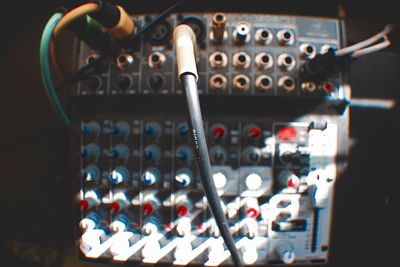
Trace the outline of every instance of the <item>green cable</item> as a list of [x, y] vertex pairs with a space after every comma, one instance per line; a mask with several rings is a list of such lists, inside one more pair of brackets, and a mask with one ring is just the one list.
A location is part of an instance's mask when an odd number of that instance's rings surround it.
[[63, 108], [59, 100], [57, 95], [55, 86], [52, 79], [50, 64], [50, 45], [54, 29], [59, 21], [63, 17], [63, 13], [59, 12], [53, 15], [49, 20], [46, 25], [43, 31], [40, 44], [40, 62], [41, 74], [46, 93], [51, 103], [57, 114], [67, 127], [71, 123]]

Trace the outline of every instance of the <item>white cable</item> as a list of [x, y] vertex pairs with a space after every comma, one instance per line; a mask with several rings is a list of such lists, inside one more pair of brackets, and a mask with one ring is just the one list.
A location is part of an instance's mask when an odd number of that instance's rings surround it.
[[352, 53], [356, 51], [372, 44], [378, 41], [382, 38], [386, 36], [392, 29], [392, 27], [390, 24], [385, 26], [384, 30], [365, 40], [348, 47], [343, 48], [336, 51], [336, 56], [341, 56], [346, 55], [350, 53]]
[[352, 56], [353, 58], [357, 58], [371, 53], [376, 52], [383, 49], [387, 47], [392, 43], [386, 38], [386, 40], [385, 41], [380, 43], [373, 46], [368, 47], [363, 49], [361, 49], [353, 53]]

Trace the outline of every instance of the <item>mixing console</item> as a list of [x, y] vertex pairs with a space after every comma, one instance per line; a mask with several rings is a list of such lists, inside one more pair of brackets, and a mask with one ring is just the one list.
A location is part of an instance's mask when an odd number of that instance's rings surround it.
[[[232, 265], [231, 258], [209, 209], [198, 174], [190, 140], [190, 132], [184, 112], [185, 103], [177, 76], [175, 52], [171, 38], [173, 28], [182, 23], [190, 25], [195, 32], [199, 49], [198, 82], [205, 121], [204, 125], [215, 184], [230, 228], [243, 261], [247, 265], [326, 263], [328, 259], [334, 185], [342, 170], [347, 148], [348, 110], [342, 103], [351, 95], [343, 73], [317, 78], [301, 74], [304, 62], [333, 48], [340, 48], [343, 41], [340, 20], [334, 19], [254, 14], [174, 14], [144, 35], [136, 46], [119, 51], [116, 57], [105, 55], [80, 43], [78, 63], [82, 66], [94, 59], [104, 57], [108, 68], [102, 73], [93, 75], [78, 84], [72, 99], [72, 159], [76, 188], [80, 187], [77, 230], [81, 256], [86, 259], [133, 263], [218, 266]], [[138, 29], [153, 19], [151, 15], [131, 17]]]

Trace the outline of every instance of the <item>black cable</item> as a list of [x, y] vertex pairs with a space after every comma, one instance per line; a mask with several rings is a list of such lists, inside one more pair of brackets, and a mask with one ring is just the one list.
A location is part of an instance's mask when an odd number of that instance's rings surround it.
[[185, 94], [187, 103], [189, 120], [188, 118], [188, 124], [191, 131], [191, 138], [192, 144], [197, 160], [197, 165], [199, 173], [210, 208], [222, 236], [231, 254], [232, 259], [235, 266], [243, 266], [241, 259], [238, 252], [233, 238], [230, 232], [229, 226], [221, 205], [219, 197], [213, 179], [213, 175], [204, 131], [196, 81], [196, 77], [190, 73], [185, 73], [181, 75], [181, 81]]
[[141, 36], [155, 27], [159, 23], [166, 19], [166, 18], [180, 6], [188, 0], [183, 0], [179, 2], [178, 2], [167, 9], [155, 18], [149, 23], [143, 26], [133, 37], [128, 40], [124, 41], [124, 46], [126, 47], [130, 47], [134, 45], [135, 43], [139, 41]]
[[86, 65], [82, 67], [77, 71], [69, 76], [57, 86], [57, 89], [60, 89], [64, 87], [84, 79], [89, 76], [97, 73], [106, 68], [105, 61], [104, 57], [100, 57], [95, 59]]

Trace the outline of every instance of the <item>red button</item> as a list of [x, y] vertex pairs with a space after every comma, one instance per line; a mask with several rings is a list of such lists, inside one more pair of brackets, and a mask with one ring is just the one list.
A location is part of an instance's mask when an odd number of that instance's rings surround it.
[[248, 134], [250, 137], [255, 139], [261, 136], [261, 129], [258, 127], [251, 127], [248, 132]]
[[213, 134], [214, 138], [221, 138], [223, 137], [225, 133], [225, 129], [222, 127], [216, 127], [215, 129], [214, 127]]
[[297, 176], [293, 176], [293, 174], [288, 180], [287, 185], [288, 183], [288, 187], [296, 188], [299, 187], [300, 180], [299, 179]]
[[153, 206], [151, 204], [147, 203], [146, 203], [144, 204], [143, 205], [143, 214], [146, 216], [151, 214], [154, 210]]
[[89, 202], [86, 200], [80, 200], [80, 201], [79, 205], [81, 210], [84, 211], [88, 209], [89, 207]]
[[325, 82], [324, 85], [324, 90], [329, 93], [333, 92], [334, 88], [333, 84], [329, 82]]
[[297, 136], [297, 132], [295, 128], [291, 127], [283, 127], [285, 128], [281, 128], [278, 133], [278, 138], [281, 140], [286, 141], [290, 141], [294, 140]]
[[249, 208], [246, 212], [247, 216], [254, 218], [257, 218], [259, 214], [259, 211], [254, 208]]
[[188, 212], [188, 210], [186, 206], [182, 205], [181, 205], [177, 207], [177, 215], [182, 216], [186, 216]]
[[119, 212], [120, 208], [120, 204], [118, 202], [114, 202], [110, 204], [110, 209], [111, 213], [115, 213], [114, 214]]

